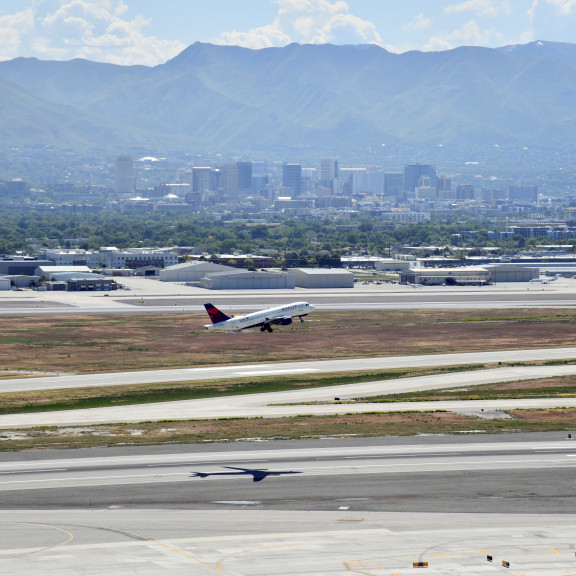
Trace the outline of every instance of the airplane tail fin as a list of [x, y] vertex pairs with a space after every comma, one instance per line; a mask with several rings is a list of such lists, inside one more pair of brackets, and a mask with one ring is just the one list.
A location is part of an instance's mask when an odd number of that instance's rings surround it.
[[225, 314], [213, 305], [209, 303], [204, 304], [204, 305], [207, 312], [213, 324], [225, 321], [231, 318]]

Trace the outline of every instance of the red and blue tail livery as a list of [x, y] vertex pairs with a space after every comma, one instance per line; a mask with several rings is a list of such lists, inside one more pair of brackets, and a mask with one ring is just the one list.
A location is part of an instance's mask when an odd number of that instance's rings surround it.
[[296, 302], [287, 305], [270, 308], [260, 311], [233, 317], [228, 316], [222, 312], [212, 304], [208, 303], [204, 305], [210, 317], [212, 324], [205, 325], [205, 329], [210, 329], [228, 331], [239, 331], [245, 329], [256, 327], [260, 327], [260, 331], [264, 331], [273, 332], [272, 325], [291, 325], [293, 317], [298, 317], [303, 323], [303, 317], [314, 311], [315, 307], [307, 302]]
[[232, 318], [225, 314], [213, 305], [210, 303], [206, 303], [208, 304], [204, 304], [206, 310], [213, 324], [216, 324], [230, 320]]

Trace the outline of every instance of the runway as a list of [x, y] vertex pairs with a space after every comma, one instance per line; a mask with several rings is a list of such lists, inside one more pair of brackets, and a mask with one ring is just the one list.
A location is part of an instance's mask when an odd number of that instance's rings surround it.
[[[292, 417], [300, 415], [329, 415], [374, 412], [426, 411], [443, 410], [461, 413], [465, 412], [500, 411], [522, 408], [538, 409], [576, 406], [576, 398], [499, 399], [475, 401], [456, 401], [373, 403], [362, 402], [346, 403], [334, 402], [387, 394], [513, 381], [576, 374], [576, 365], [554, 365], [550, 366], [519, 366], [378, 381], [327, 387], [311, 388], [258, 394], [223, 396], [193, 400], [51, 412], [28, 413], [0, 416], [0, 429], [53, 425], [62, 426], [93, 424], [171, 420], [271, 417]], [[573, 358], [574, 348], [548, 350], [407, 357], [269, 365], [236, 366], [207, 372], [202, 369], [162, 371], [157, 377], [154, 372], [130, 373], [130, 383], [151, 382], [160, 377], [170, 377], [174, 381], [192, 380], [196, 374], [200, 379], [219, 377], [248, 377], [296, 373], [318, 373], [324, 371], [357, 370], [360, 363], [363, 369], [409, 366], [432, 366], [467, 364], [472, 362], [497, 363], [498, 359], [510, 358], [530, 360], [552, 358]], [[94, 386], [96, 382], [108, 382], [110, 386], [124, 382], [127, 374], [71, 377], [56, 377], [6, 381], [0, 385], [0, 390], [6, 391], [19, 386], [37, 386], [37, 391], [53, 387], [74, 387], [75, 378], [81, 380], [84, 386]]]
[[[526, 435], [522, 438], [498, 437], [447, 440], [442, 438], [393, 440], [383, 439], [318, 441], [297, 443], [272, 442], [255, 447], [251, 444], [197, 447], [181, 447], [177, 450], [150, 451], [125, 449], [120, 451], [94, 450], [87, 456], [74, 451], [60, 458], [54, 452], [49, 459], [40, 454], [34, 459], [0, 459], [0, 501], [3, 508], [86, 507], [118, 506], [145, 507], [156, 506], [199, 509], [244, 506], [261, 509], [302, 510], [336, 510], [340, 508], [365, 511], [404, 510], [471, 512], [486, 511], [515, 513], [518, 500], [530, 493], [530, 502], [522, 503], [525, 512], [576, 513], [576, 501], [569, 487], [576, 468], [576, 444], [562, 434]], [[513, 477], [523, 477], [523, 483], [514, 486]], [[547, 478], [542, 484], [533, 480]], [[413, 501], [405, 501], [409, 493]]]
[[400, 368], [432, 367], [498, 363], [567, 360], [576, 359], [576, 347], [478, 352], [448, 354], [363, 358], [337, 360], [251, 364], [237, 364], [226, 366], [108, 373], [98, 374], [65, 375], [24, 378], [0, 379], [0, 393], [103, 386], [113, 386], [169, 382], [198, 381], [233, 378], [246, 378], [296, 374], [381, 370]]
[[[293, 576], [363, 574], [379, 576], [414, 574], [414, 563], [427, 562], [431, 573], [480, 575], [509, 566], [513, 574], [555, 576], [574, 573], [574, 541], [576, 537], [576, 501], [572, 491], [576, 445], [557, 434], [459, 438], [390, 438], [254, 444], [73, 451], [0, 456], [0, 561], [6, 573], [36, 575], [72, 573], [84, 576], [103, 572], [116, 575], [151, 576], [170, 574], [288, 575]], [[254, 470], [277, 473], [254, 482]]]

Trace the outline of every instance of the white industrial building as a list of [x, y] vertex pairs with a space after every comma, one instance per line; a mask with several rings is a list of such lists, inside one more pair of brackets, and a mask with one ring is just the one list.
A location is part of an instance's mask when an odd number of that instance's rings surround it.
[[210, 273], [202, 279], [200, 286], [207, 289], [218, 290], [264, 289], [293, 289], [295, 285], [294, 275], [289, 273], [235, 270], [232, 272], [224, 272]]
[[338, 268], [331, 269], [315, 268], [301, 268], [290, 270], [294, 274], [295, 286], [305, 288], [354, 288], [354, 275], [350, 272], [344, 269]]
[[133, 248], [122, 250], [115, 247], [103, 247], [96, 251], [90, 251], [79, 249], [51, 249], [43, 251], [43, 257], [51, 261], [58, 266], [73, 266], [84, 265], [93, 268], [99, 267], [110, 268], [140, 268], [148, 266], [155, 266], [163, 269], [178, 263], [178, 253], [172, 248]]
[[480, 267], [454, 267], [452, 268], [414, 268], [400, 273], [400, 284], [442, 285], [483, 285], [491, 283], [491, 274], [486, 268]]
[[160, 271], [159, 275], [160, 281], [171, 282], [199, 282], [208, 274], [212, 273], [237, 271], [234, 267], [214, 263], [207, 261], [193, 261], [174, 265]]
[[406, 260], [399, 260], [392, 258], [387, 258], [368, 256], [342, 256], [341, 259], [342, 266], [346, 268], [358, 267], [363, 268], [372, 268], [381, 271], [392, 271], [397, 272], [401, 270], [407, 270], [410, 266], [414, 266], [414, 263]]
[[91, 271], [91, 269], [86, 266], [41, 266], [36, 269], [34, 275], [46, 279], [55, 279], [59, 281], [67, 281], [71, 279], [97, 279], [102, 278], [102, 276]]
[[535, 267], [530, 267], [509, 263], [502, 264], [489, 264], [482, 266], [490, 272], [492, 283], [504, 282], [528, 282], [531, 280], [539, 278], [539, 268]]
[[11, 282], [10, 278], [4, 277], [0, 277], [0, 291], [4, 291], [12, 289], [11, 288]]
[[53, 262], [55, 266], [79, 266], [83, 265], [93, 268], [100, 266], [101, 262], [100, 253], [96, 251], [90, 251], [79, 249], [51, 249], [44, 251], [44, 257]]

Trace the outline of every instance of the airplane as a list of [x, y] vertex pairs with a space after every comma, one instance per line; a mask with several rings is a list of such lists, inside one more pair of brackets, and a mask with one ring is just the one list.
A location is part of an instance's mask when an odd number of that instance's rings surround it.
[[560, 277], [558, 273], [553, 277], [544, 277], [530, 280], [530, 283], [541, 283], [546, 284], [557, 281]]
[[260, 327], [261, 332], [267, 331], [272, 332], [272, 326], [276, 324], [285, 326], [292, 324], [293, 317], [298, 317], [303, 323], [303, 317], [315, 310], [314, 306], [306, 302], [296, 302], [286, 305], [267, 309], [257, 312], [229, 317], [213, 305], [209, 303], [204, 305], [206, 310], [210, 317], [212, 324], [208, 324], [204, 325], [207, 330], [239, 331], [245, 329], [256, 327]]
[[210, 473], [194, 472], [192, 477], [196, 477], [205, 478], [210, 476], [235, 475], [252, 475], [253, 479], [253, 482], [258, 482], [269, 476], [277, 476], [289, 474], [299, 474], [303, 472], [295, 471], [280, 471], [274, 472], [267, 469], [250, 469], [226, 466], [223, 468], [234, 470], [238, 470], [238, 472], [220, 472]]

